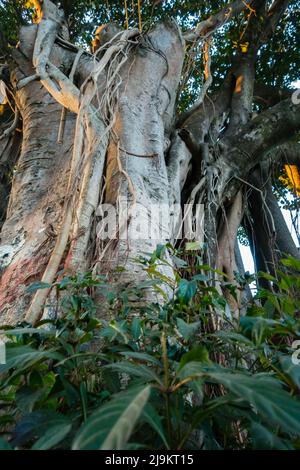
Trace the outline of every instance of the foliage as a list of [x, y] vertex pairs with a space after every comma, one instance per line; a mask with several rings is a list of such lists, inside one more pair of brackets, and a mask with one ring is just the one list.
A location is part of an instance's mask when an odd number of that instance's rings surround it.
[[[256, 66], [256, 82], [279, 88], [288, 88], [294, 85], [299, 78], [300, 58], [298, 51], [298, 44], [300, 21], [299, 0], [292, 0], [279, 22], [273, 35], [260, 49]], [[110, 22], [114, 22], [126, 28], [126, 16], [130, 27], [138, 27], [139, 22], [138, 17], [137, 1], [127, 2], [127, 16], [125, 11], [125, 2], [117, 0], [62, 0], [58, 3], [63, 7], [68, 24], [71, 41], [85, 48], [89, 48], [97, 26]], [[208, 2], [201, 0], [170, 0], [161, 2], [152, 9], [152, 1], [141, 1], [141, 21], [145, 34], [156, 23], [172, 16], [183, 30], [194, 28], [199, 22], [218, 12], [229, 2], [222, 0], [215, 0]], [[237, 54], [248, 23], [251, 10], [245, 12], [222, 27], [214, 36], [214, 40], [211, 46], [211, 56], [213, 83], [210, 87], [210, 93], [222, 85], [226, 73], [237, 58]], [[31, 23], [34, 19], [33, 1], [29, 0], [0, 0], [0, 45], [2, 52], [1, 62], [5, 61], [11, 65], [12, 58], [10, 53], [19, 40], [19, 27]], [[204, 71], [202, 47], [195, 48], [188, 46], [186, 50], [186, 57], [177, 107], [178, 114], [185, 112], [198, 97], [204, 81]], [[257, 110], [263, 109], [265, 105], [261, 102], [255, 104]]]
[[[43, 320], [34, 328], [26, 324], [1, 327], [6, 339], [7, 363], [0, 366], [1, 434], [0, 449], [136, 449], [140, 448], [163, 449], [298, 449], [300, 445], [300, 366], [292, 363], [292, 342], [300, 336], [299, 262], [291, 258], [284, 259], [276, 278], [263, 273], [258, 274], [271, 282], [272, 290], [258, 290], [245, 316], [234, 315], [225, 298], [237, 298], [246, 283], [254, 280], [239, 278], [236, 284], [222, 282], [223, 296], [212, 281], [214, 274], [195, 253], [193, 262], [187, 263], [187, 255], [170, 248], [175, 266], [172, 278], [162, 276], [159, 266], [164, 263], [165, 246], [158, 246], [156, 252], [138, 258], [149, 278], [137, 287], [113, 288], [105, 278], [88, 273], [62, 277], [53, 287], [57, 291], [59, 317], [51, 320]], [[163, 287], [167, 287], [171, 296], [163, 300]], [[213, 326], [217, 320], [221, 325], [216, 331]], [[31, 289], [47, 287], [36, 283]]]
[[[292, 0], [279, 24], [274, 35], [267, 45], [263, 46], [259, 55], [257, 79], [262, 83], [279, 87], [288, 86], [299, 78], [300, 64], [297, 43], [300, 28], [298, 0]], [[61, 0], [68, 22], [71, 40], [79, 44], [89, 47], [97, 26], [110, 22], [115, 22], [125, 28], [126, 16], [123, 1], [113, 0]], [[168, 0], [159, 4], [152, 9], [152, 3], [148, 1], [141, 1], [141, 10], [143, 30], [147, 31], [153, 24], [168, 17], [174, 17], [183, 30], [191, 29], [200, 21], [218, 12], [228, 1], [214, 0], [209, 2], [189, 0]], [[249, 12], [247, 10], [244, 15], [226, 25], [215, 37], [212, 52], [212, 60], [214, 81], [213, 88], [217, 86], [222, 82], [225, 72], [231, 65], [237, 50], [237, 44], [243, 35], [248, 19]], [[33, 9], [30, 0], [0, 0], [0, 29], [10, 44], [17, 44], [19, 27], [32, 21]], [[203, 80], [203, 59], [200, 52], [193, 57], [194, 64], [191, 73], [191, 77], [187, 87], [183, 93], [181, 107], [189, 106], [196, 97]], [[137, 0], [131, 2], [127, 2], [128, 8], [129, 27], [138, 27], [138, 19]], [[284, 57], [289, 57], [288, 62]]]

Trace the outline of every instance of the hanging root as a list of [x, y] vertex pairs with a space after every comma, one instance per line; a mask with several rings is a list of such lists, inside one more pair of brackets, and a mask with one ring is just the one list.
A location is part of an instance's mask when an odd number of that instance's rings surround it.
[[142, 24], [141, 9], [141, 5], [140, 0], [137, 0], [138, 4], [137, 2], [138, 8], [138, 15], [139, 29], [140, 33], [142, 30]]
[[0, 136], [0, 140], [1, 140], [8, 137], [14, 133], [17, 128], [18, 123], [20, 118], [20, 114], [18, 109], [16, 106], [15, 110], [14, 119], [12, 123]]
[[127, 0], [124, 0], [125, 17], [125, 26], [128, 31], [129, 28], [129, 24], [128, 13], [128, 9]]

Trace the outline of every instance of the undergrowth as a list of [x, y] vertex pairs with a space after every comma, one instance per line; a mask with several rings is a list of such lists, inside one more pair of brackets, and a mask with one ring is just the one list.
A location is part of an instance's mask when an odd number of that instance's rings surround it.
[[[300, 449], [300, 366], [294, 341], [300, 339], [299, 314], [300, 263], [291, 257], [281, 260], [282, 268], [275, 277], [260, 273], [270, 284], [270, 290], [257, 289], [252, 301], [244, 307], [245, 315], [233, 315], [225, 298], [211, 281], [214, 274], [195, 253], [192, 263], [187, 263], [186, 256], [173, 251], [174, 279], [165, 278], [159, 271], [159, 265], [164, 262], [164, 246], [158, 246], [156, 252], [138, 259], [148, 274], [148, 279], [135, 287], [117, 290], [103, 277], [86, 273], [63, 277], [52, 286], [57, 292], [59, 315], [54, 319], [42, 320], [34, 328], [28, 324], [0, 327], [6, 346], [6, 363], [0, 366], [0, 449], [190, 449]], [[235, 299], [255, 277], [238, 275], [234, 285], [224, 281], [222, 287]], [[144, 294], [151, 289], [159, 294], [160, 301], [144, 301]], [[162, 302], [164, 283], [173, 294]], [[30, 289], [40, 289], [48, 286], [36, 283]]]

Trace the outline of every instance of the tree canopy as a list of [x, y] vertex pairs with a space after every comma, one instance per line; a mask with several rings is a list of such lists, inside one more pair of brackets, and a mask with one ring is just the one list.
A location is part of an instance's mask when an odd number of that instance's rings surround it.
[[[288, 87], [300, 78], [299, 38], [300, 34], [300, 10], [299, 0], [294, 0], [290, 2], [277, 2], [279, 4], [289, 3], [269, 40], [261, 46], [257, 62], [256, 75], [257, 80], [266, 85], [281, 87]], [[138, 0], [65, 0], [56, 3], [61, 3], [68, 21], [71, 41], [89, 48], [98, 26], [111, 22], [115, 22], [122, 27], [126, 28], [127, 17], [129, 27], [139, 27]], [[154, 5], [151, 0], [140, 0], [141, 22], [143, 29], [147, 30], [158, 21], [162, 21], [167, 17], [174, 17], [183, 30], [192, 29], [201, 21], [219, 12], [229, 2], [225, 1], [179, 0], [166, 0]], [[247, 42], [244, 38], [247, 33], [247, 26], [251, 17], [258, 15], [249, 4], [244, 14], [233, 19], [214, 35], [212, 53], [213, 87], [218, 86], [240, 48], [247, 50]], [[0, 0], [0, 30], [2, 46], [9, 45], [13, 46], [17, 43], [20, 27], [29, 23], [34, 19], [34, 0]], [[192, 100], [196, 97], [203, 82], [203, 59], [201, 53], [191, 54], [193, 64], [191, 68], [189, 85], [185, 92], [184, 106], [189, 106]], [[261, 16], [262, 25], [265, 21]]]

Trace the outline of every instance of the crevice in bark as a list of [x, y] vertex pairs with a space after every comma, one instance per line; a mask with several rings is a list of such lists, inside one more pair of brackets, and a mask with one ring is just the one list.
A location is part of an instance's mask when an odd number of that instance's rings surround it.
[[[22, 133], [20, 128], [19, 130], [9, 137], [5, 139], [0, 142], [0, 231], [5, 220], [7, 215], [7, 211], [11, 189], [13, 176], [14, 168], [18, 161], [20, 155], [20, 151], [22, 139]], [[20, 121], [19, 123], [20, 127], [21, 125]], [[1, 134], [1, 127], [0, 132]]]

